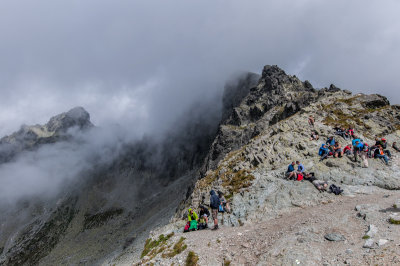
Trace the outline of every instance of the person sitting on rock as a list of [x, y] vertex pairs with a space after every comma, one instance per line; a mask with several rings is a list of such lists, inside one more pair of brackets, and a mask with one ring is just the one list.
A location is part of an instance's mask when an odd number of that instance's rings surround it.
[[199, 218], [199, 228], [203, 229], [208, 228], [208, 217], [210, 217], [210, 213], [208, 209], [208, 208], [203, 205], [200, 205]]
[[305, 167], [299, 162], [301, 161], [296, 161], [296, 163], [298, 166], [297, 170], [297, 174], [303, 174], [304, 170], [305, 172]]
[[341, 145], [337, 142], [336, 142], [333, 147], [334, 153], [334, 157], [337, 158], [339, 157], [340, 159], [343, 155], [343, 153]]
[[327, 139], [326, 143], [329, 147], [332, 146], [334, 146], [335, 142], [335, 140], [333, 136], [331, 136]]
[[294, 166], [295, 166], [295, 162], [292, 162], [288, 167], [288, 169], [286, 173], [286, 178], [290, 180], [291, 179], [296, 179], [297, 177], [297, 176]]
[[387, 149], [387, 140], [385, 138], [381, 138], [381, 141], [382, 145], [381, 145], [383, 148], [385, 153], [388, 157], [389, 159], [391, 158], [391, 154], [390, 150]]
[[328, 187], [328, 183], [327, 182], [322, 180], [318, 180], [313, 172], [305, 174], [304, 179], [309, 181], [310, 182], [320, 191], [326, 191]]
[[219, 212], [226, 212], [230, 213], [230, 208], [229, 204], [223, 195], [223, 192], [222, 192], [218, 190], [219, 191], [217, 191], [220, 202], [220, 206], [222, 206], [222, 210], [220, 209], [219, 208]]
[[343, 149], [343, 153], [347, 155], [351, 155], [352, 153], [352, 144], [350, 144], [344, 147], [346, 148]]
[[310, 114], [308, 121], [309, 125], [313, 127], [314, 127], [315, 120], [313, 116], [311, 115]]
[[310, 140], [318, 140], [319, 139], [319, 135], [318, 135], [317, 131], [313, 130], [311, 133], [311, 137]]
[[335, 134], [340, 136], [344, 138], [346, 141], [349, 137], [349, 136], [344, 127], [340, 127], [342, 128], [338, 128], [335, 133]]
[[198, 223], [197, 225], [198, 216], [196, 212], [191, 208], [189, 208], [188, 211], [188, 222], [190, 222], [190, 226], [189, 231], [193, 231], [198, 229]]
[[329, 154], [330, 150], [329, 152], [329, 149], [325, 143], [323, 144], [322, 145], [319, 150], [320, 160], [321, 161], [327, 158]]
[[400, 148], [397, 146], [397, 142], [393, 142], [392, 147], [392, 148], [398, 152], [400, 152]]
[[354, 139], [355, 138], [354, 131], [354, 130], [350, 125], [347, 130], [348, 135], [352, 138]]
[[379, 148], [379, 153], [377, 154], [377, 158], [383, 159], [384, 160], [386, 165], [388, 165], [388, 158], [384, 151], [383, 147], [381, 145]]

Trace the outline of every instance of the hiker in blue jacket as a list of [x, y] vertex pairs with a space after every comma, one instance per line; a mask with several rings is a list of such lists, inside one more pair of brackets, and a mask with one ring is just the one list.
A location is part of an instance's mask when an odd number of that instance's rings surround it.
[[320, 161], [321, 161], [327, 158], [329, 154], [329, 149], [328, 149], [326, 144], [322, 144], [322, 145], [319, 150], [319, 155], [321, 156]]
[[363, 149], [364, 145], [360, 139], [355, 139], [352, 141], [353, 147], [354, 161], [356, 162], [358, 161], [357, 157]]
[[298, 166], [297, 170], [297, 174], [301, 173], [301, 174], [305, 171], [305, 167], [298, 161], [296, 161], [296, 163]]
[[296, 179], [297, 177], [297, 175], [294, 167], [295, 163], [296, 162], [292, 162], [288, 167], [288, 169], [286, 173], [286, 178], [289, 179]]

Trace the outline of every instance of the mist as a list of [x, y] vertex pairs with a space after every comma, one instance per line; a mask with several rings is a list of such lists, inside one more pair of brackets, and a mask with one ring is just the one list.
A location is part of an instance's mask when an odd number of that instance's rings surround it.
[[[138, 139], [145, 135], [163, 136], [172, 129], [178, 119], [188, 120], [187, 111], [200, 101], [217, 104], [226, 80], [234, 73], [245, 71], [260, 73], [265, 64], [276, 64], [288, 73], [310, 81], [316, 87], [325, 87], [332, 83], [341, 88], [356, 92], [386, 94], [392, 103], [400, 103], [397, 76], [400, 65], [400, 21], [398, 14], [400, 7], [399, 1], [345, 1], [323, 2], [314, 0], [278, 1], [223, 1], [153, 1], [97, 0], [77, 1], [25, 0], [17, 1], [5, 0], [0, 2], [0, 94], [0, 137], [14, 132], [23, 124], [44, 124], [51, 116], [66, 111], [75, 106], [82, 106], [91, 114], [92, 122], [105, 132], [84, 139], [85, 145], [57, 144], [21, 155], [18, 160], [0, 167], [1, 195], [13, 200], [24, 195], [52, 191], [66, 180], [74, 179], [93, 165], [84, 163], [111, 147]], [[117, 148], [109, 155], [100, 158], [114, 158], [121, 151]], [[107, 129], [118, 127], [121, 134]]]

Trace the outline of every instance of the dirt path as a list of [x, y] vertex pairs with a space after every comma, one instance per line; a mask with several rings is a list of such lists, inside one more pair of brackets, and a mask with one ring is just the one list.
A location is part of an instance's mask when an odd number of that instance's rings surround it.
[[[152, 261], [157, 265], [184, 265], [188, 251], [192, 249], [199, 257], [199, 265], [222, 265], [224, 260], [230, 261], [232, 265], [334, 265], [342, 264], [359, 265], [400, 265], [400, 225], [390, 225], [387, 220], [390, 212], [381, 211], [391, 207], [396, 200], [400, 199], [400, 191], [389, 191], [385, 193], [370, 195], [359, 195], [353, 198], [339, 196], [334, 202], [318, 206], [296, 210], [269, 221], [244, 225], [240, 227], [222, 227], [218, 231], [205, 230], [194, 232], [177, 234], [171, 239], [171, 243], [176, 241], [182, 237], [186, 237], [187, 250], [170, 259], [162, 258], [158, 256]], [[362, 247], [366, 241], [363, 237], [366, 233], [370, 224], [376, 225], [378, 232], [372, 239], [377, 243], [380, 239], [389, 240], [386, 244], [372, 249]], [[366, 218], [359, 217], [355, 207], [361, 204], [378, 204], [378, 208], [369, 210]], [[344, 241], [328, 241], [323, 237], [329, 233], [338, 233], [345, 237]]]

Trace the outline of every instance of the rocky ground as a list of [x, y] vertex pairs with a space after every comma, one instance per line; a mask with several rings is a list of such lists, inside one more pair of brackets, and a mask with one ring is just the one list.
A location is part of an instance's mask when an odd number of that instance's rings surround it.
[[[274, 218], [260, 222], [251, 222], [237, 227], [223, 226], [217, 231], [207, 230], [185, 233], [176, 233], [164, 245], [171, 246], [178, 242], [181, 237], [185, 238], [184, 242], [187, 248], [172, 258], [163, 257], [163, 254], [168, 254], [171, 247], [164, 250], [151, 259], [147, 255], [137, 264], [174, 265], [185, 265], [189, 250], [198, 255], [198, 265], [254, 265], [400, 265], [400, 225], [390, 224], [388, 220], [391, 214], [400, 214], [400, 209], [392, 208], [400, 198], [400, 191], [384, 191], [379, 188], [367, 194], [333, 197], [330, 201], [318, 206], [299, 208], [279, 214]], [[132, 264], [127, 261], [118, 264]]]

